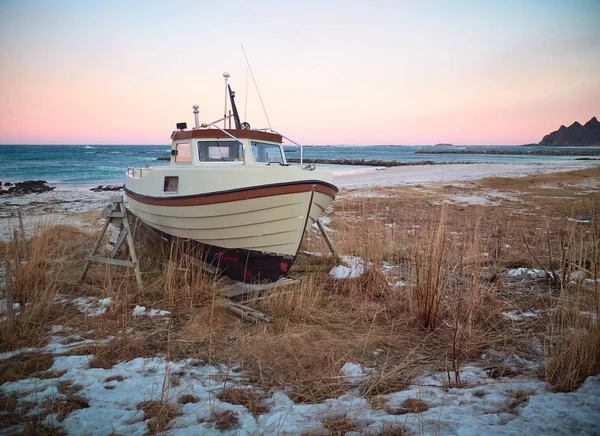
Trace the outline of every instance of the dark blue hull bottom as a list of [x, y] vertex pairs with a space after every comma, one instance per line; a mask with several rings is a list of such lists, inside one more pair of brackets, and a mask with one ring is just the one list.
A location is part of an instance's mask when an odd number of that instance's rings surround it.
[[243, 249], [228, 249], [190, 240], [185, 240], [161, 233], [166, 238], [181, 245], [181, 249], [187, 254], [215, 267], [222, 273], [233, 280], [252, 283], [267, 282], [273, 282], [286, 276], [294, 261], [294, 256]]

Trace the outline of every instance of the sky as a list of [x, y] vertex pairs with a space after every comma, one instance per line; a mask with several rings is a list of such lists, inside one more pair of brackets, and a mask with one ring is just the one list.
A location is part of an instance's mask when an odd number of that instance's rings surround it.
[[[167, 144], [177, 121], [193, 125], [192, 104], [200, 105], [200, 122], [211, 122], [221, 117], [224, 110], [224, 71], [229, 72], [240, 114], [255, 128], [270, 127], [301, 144], [360, 145], [385, 144], [420, 145], [443, 143], [470, 145], [512, 145], [539, 142], [545, 134], [576, 121], [583, 123], [600, 114], [600, 0], [392, 0], [350, 1], [332, 0], [224, 1], [0, 0], [0, 144]], [[257, 87], [249, 74], [242, 47], [243, 43]], [[261, 107], [257, 86], [269, 119]]]

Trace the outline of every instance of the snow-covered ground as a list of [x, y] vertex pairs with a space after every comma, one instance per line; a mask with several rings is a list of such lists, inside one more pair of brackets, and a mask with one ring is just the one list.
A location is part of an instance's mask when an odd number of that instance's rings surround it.
[[[251, 385], [243, 372], [236, 368], [192, 360], [169, 361], [163, 355], [120, 362], [108, 369], [89, 367], [94, 355], [74, 355], [77, 348], [108, 344], [116, 338], [111, 336], [99, 341], [84, 338], [69, 328], [56, 325], [48, 332], [49, 340], [45, 346], [0, 353], [0, 365], [19, 354], [34, 353], [53, 356], [54, 362], [48, 370], [25, 379], [6, 382], [0, 386], [0, 398], [14, 398], [17, 402], [16, 412], [28, 419], [39, 416], [46, 427], [58, 427], [69, 435], [142, 435], [148, 432], [151, 418], [145, 418], [141, 405], [148, 401], [169, 403], [176, 412], [165, 433], [171, 435], [225, 434], [230, 435], [246, 435], [327, 434], [327, 421], [345, 419], [357, 430], [348, 434], [378, 434], [387, 429], [398, 428], [416, 434], [464, 435], [527, 434], [562, 435], [567, 434], [600, 435], [600, 376], [589, 377], [579, 389], [570, 393], [551, 393], [544, 382], [532, 374], [498, 378], [484, 369], [487, 363], [501, 360], [507, 368], [527, 368], [527, 363], [491, 350], [480, 358], [481, 366], [471, 365], [460, 368], [460, 386], [454, 385], [455, 373], [423, 373], [412, 381], [408, 389], [368, 399], [362, 393], [361, 386], [377, 375], [377, 368], [366, 368], [355, 362], [347, 362], [341, 366], [339, 378], [350, 386], [344, 394], [316, 404], [295, 404], [286, 389], [269, 391]], [[73, 306], [88, 317], [102, 316], [113, 302], [110, 298], [74, 297], [59, 294], [54, 303]], [[262, 411], [254, 414], [243, 405], [227, 403], [218, 399], [223, 390], [233, 388], [254, 391], [261, 399]], [[343, 265], [334, 266], [330, 274], [341, 280], [362, 274], [365, 261], [356, 257], [343, 257]], [[155, 318], [157, 322], [169, 321], [170, 311], [135, 306], [130, 315], [135, 317], [144, 316]], [[505, 318], [517, 323], [539, 314], [529, 311], [503, 312]], [[17, 434], [24, 430], [23, 423], [2, 429], [2, 434]], [[74, 400], [78, 405], [72, 412], [61, 415], [61, 405]], [[227, 427], [217, 426], [217, 417], [227, 413], [233, 418]], [[506, 277], [526, 276], [531, 270], [509, 269]], [[0, 419], [10, 412], [0, 410]], [[385, 263], [382, 270], [390, 269]]]
[[[322, 424], [326, 420], [346, 418], [355, 424], [358, 431], [351, 434], [377, 434], [388, 428], [403, 428], [415, 434], [463, 435], [467, 434], [600, 435], [600, 376], [590, 377], [577, 391], [569, 393], [550, 393], [542, 380], [530, 377], [493, 379], [481, 368], [469, 366], [462, 369], [461, 378], [464, 387], [448, 387], [446, 372], [419, 376], [408, 389], [379, 397], [373, 402], [362, 396], [359, 383], [372, 375], [357, 364], [348, 362], [342, 367], [341, 376], [354, 386], [341, 396], [316, 404], [295, 404], [284, 391], [255, 391], [262, 397], [266, 412], [254, 415], [244, 406], [221, 402], [217, 397], [225, 388], [256, 389], [247, 383], [243, 375], [223, 366], [201, 365], [191, 360], [167, 361], [164, 357], [140, 358], [116, 364], [111, 369], [88, 368], [92, 355], [80, 356], [57, 355], [49, 372], [63, 374], [56, 378], [31, 378], [3, 384], [0, 388], [2, 395], [17, 398], [18, 405], [27, 405], [29, 417], [41, 413], [47, 405], [68, 399], [58, 388], [61, 384], [75, 387], [77, 397], [83, 399], [88, 406], [71, 412], [59, 422], [57, 413], [50, 413], [44, 419], [44, 425], [59, 427], [69, 435], [104, 435], [113, 434], [142, 435], [147, 433], [149, 421], [138, 407], [141, 402], [151, 400], [169, 402], [175, 407], [179, 415], [171, 421], [166, 434], [175, 435], [221, 434], [238, 435], [276, 435], [310, 433], [328, 434]], [[218, 430], [212, 417], [227, 411], [232, 411], [238, 420], [229, 430]], [[418, 399], [422, 412], [412, 412], [405, 401]], [[24, 428], [20, 425], [3, 429], [3, 434], [17, 434]], [[190, 399], [181, 405], [184, 394]], [[172, 383], [174, 374], [178, 383]]]

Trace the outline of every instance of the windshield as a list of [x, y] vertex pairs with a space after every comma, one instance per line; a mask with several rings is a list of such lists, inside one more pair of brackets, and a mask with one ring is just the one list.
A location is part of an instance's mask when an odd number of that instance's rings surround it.
[[256, 162], [267, 163], [284, 163], [284, 159], [280, 145], [251, 141], [251, 148], [254, 159]]
[[242, 145], [236, 141], [225, 140], [223, 141], [198, 141], [197, 145], [198, 149], [198, 159], [200, 162], [239, 161], [243, 160]]

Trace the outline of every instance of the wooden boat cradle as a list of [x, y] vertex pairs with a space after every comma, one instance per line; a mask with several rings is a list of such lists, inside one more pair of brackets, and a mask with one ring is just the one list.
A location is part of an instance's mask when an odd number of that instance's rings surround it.
[[[157, 243], [161, 243], [162, 239], [154, 230], [139, 220], [134, 225], [132, 221], [135, 217], [125, 208], [122, 195], [110, 196], [110, 204], [103, 209], [101, 215], [105, 220], [97, 239], [89, 254], [85, 256], [85, 265], [80, 277], [80, 281], [84, 280], [92, 263], [97, 263], [134, 268], [138, 288], [143, 289], [142, 273], [140, 269], [134, 244], [134, 228], [144, 233], [147, 238]], [[299, 284], [300, 280], [285, 277], [270, 283], [249, 283], [236, 281], [226, 277], [219, 282], [224, 291], [220, 294], [227, 298], [227, 307], [230, 313], [247, 322], [271, 322], [272, 317], [245, 305], [236, 300], [253, 297], [274, 289]], [[97, 253], [110, 224], [116, 227], [119, 236], [110, 239], [106, 247], [109, 252], [108, 257], [97, 256]], [[216, 267], [186, 254], [186, 261], [216, 277], [219, 272]], [[321, 222], [317, 219], [317, 226], [334, 258], [338, 257], [330, 240]], [[129, 260], [114, 259], [126, 242], [129, 255]], [[185, 270], [181, 267], [178, 269]]]

